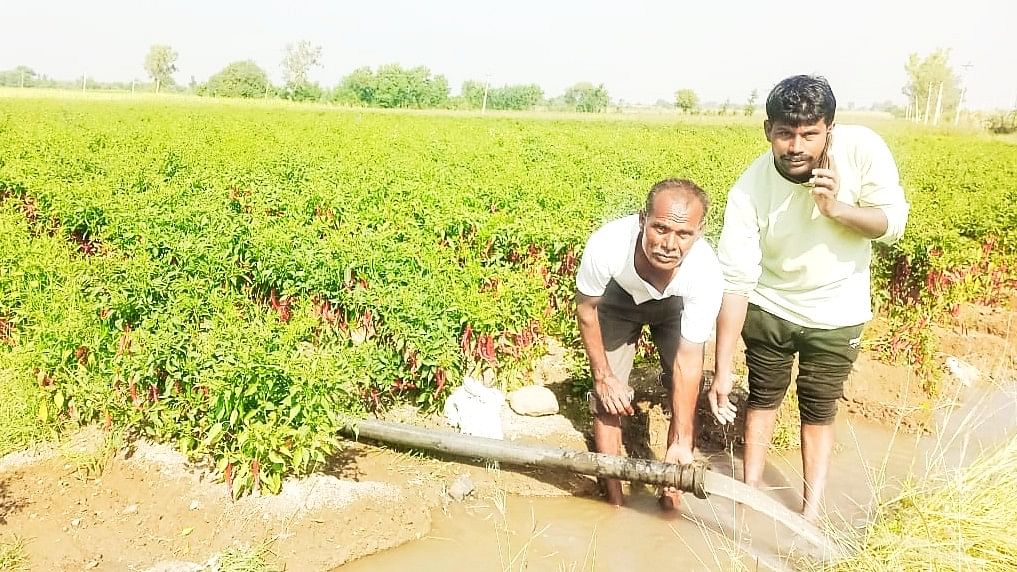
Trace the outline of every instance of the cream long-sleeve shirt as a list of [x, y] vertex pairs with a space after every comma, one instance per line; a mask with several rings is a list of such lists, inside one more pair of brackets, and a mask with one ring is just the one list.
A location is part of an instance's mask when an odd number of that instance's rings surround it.
[[[871, 239], [820, 214], [808, 187], [790, 182], [777, 172], [771, 151], [767, 151], [752, 163], [729, 192], [718, 253], [725, 280], [725, 291], [746, 295], [752, 303], [777, 316], [801, 326], [828, 329], [860, 324], [871, 319], [870, 280]], [[840, 177], [838, 200], [854, 206], [882, 208], [888, 222], [886, 233], [875, 240], [889, 244], [900, 238], [904, 231], [909, 208], [899, 181], [898, 169], [888, 147], [879, 135], [866, 127], [839, 124], [834, 127], [828, 152], [832, 166]]]

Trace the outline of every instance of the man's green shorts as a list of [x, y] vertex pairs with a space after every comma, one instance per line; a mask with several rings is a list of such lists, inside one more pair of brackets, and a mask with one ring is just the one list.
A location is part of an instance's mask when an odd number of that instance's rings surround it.
[[749, 304], [741, 336], [746, 346], [746, 360], [749, 372], [749, 392], [748, 406], [753, 409], [772, 410], [779, 407], [789, 386], [795, 352], [799, 358], [799, 372], [797, 380], [797, 392], [802, 423], [821, 425], [833, 423], [837, 412], [837, 400], [843, 397], [843, 387], [857, 357], [863, 324], [833, 329], [822, 329], [803, 327], [775, 316], [753, 304]]

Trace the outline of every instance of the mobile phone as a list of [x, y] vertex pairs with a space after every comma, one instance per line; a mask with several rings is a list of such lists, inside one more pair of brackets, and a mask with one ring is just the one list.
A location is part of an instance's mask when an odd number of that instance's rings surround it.
[[[832, 135], [832, 130], [828, 130], [827, 133], [824, 147], [818, 159], [816, 168], [821, 169], [829, 169], [830, 167], [829, 151]], [[815, 187], [815, 183], [811, 179], [801, 184], [804, 186], [811, 188]]]

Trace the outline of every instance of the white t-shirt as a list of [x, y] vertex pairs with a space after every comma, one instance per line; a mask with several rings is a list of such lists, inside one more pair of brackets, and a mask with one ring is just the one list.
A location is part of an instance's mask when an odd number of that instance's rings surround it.
[[711, 246], [702, 238], [698, 239], [684, 257], [674, 277], [662, 293], [638, 276], [634, 264], [634, 254], [640, 230], [638, 215], [630, 215], [604, 224], [588, 238], [577, 274], [577, 290], [584, 295], [592, 297], [602, 296], [612, 278], [631, 296], [636, 304], [675, 296], [683, 298], [681, 322], [681, 336], [691, 343], [705, 343], [712, 333], [720, 307], [724, 289], [721, 267]]

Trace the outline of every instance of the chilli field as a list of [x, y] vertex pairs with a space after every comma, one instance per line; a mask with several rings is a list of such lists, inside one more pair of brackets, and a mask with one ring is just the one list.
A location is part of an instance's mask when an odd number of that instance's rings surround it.
[[[577, 261], [587, 234], [607, 218], [636, 211], [651, 184], [672, 175], [694, 179], [714, 197], [709, 236], [717, 236], [725, 193], [745, 165], [767, 147], [759, 126], [378, 113], [211, 103], [9, 99], [0, 106], [0, 454], [23, 445], [65, 424], [98, 422], [173, 443], [192, 456], [210, 458], [235, 495], [257, 487], [277, 491], [284, 475], [308, 471], [341, 446], [336, 431], [349, 417], [404, 401], [435, 408], [470, 371], [493, 370], [504, 386], [520, 385], [551, 335], [576, 348], [571, 298]], [[970, 135], [932, 134], [889, 122], [878, 128], [895, 153], [913, 211], [905, 240], [891, 249], [878, 249], [874, 273], [876, 300], [890, 327], [867, 343], [890, 360], [911, 362], [936, 392], [927, 325], [967, 301], [991, 302], [1013, 290], [1017, 265], [1017, 146]]]

